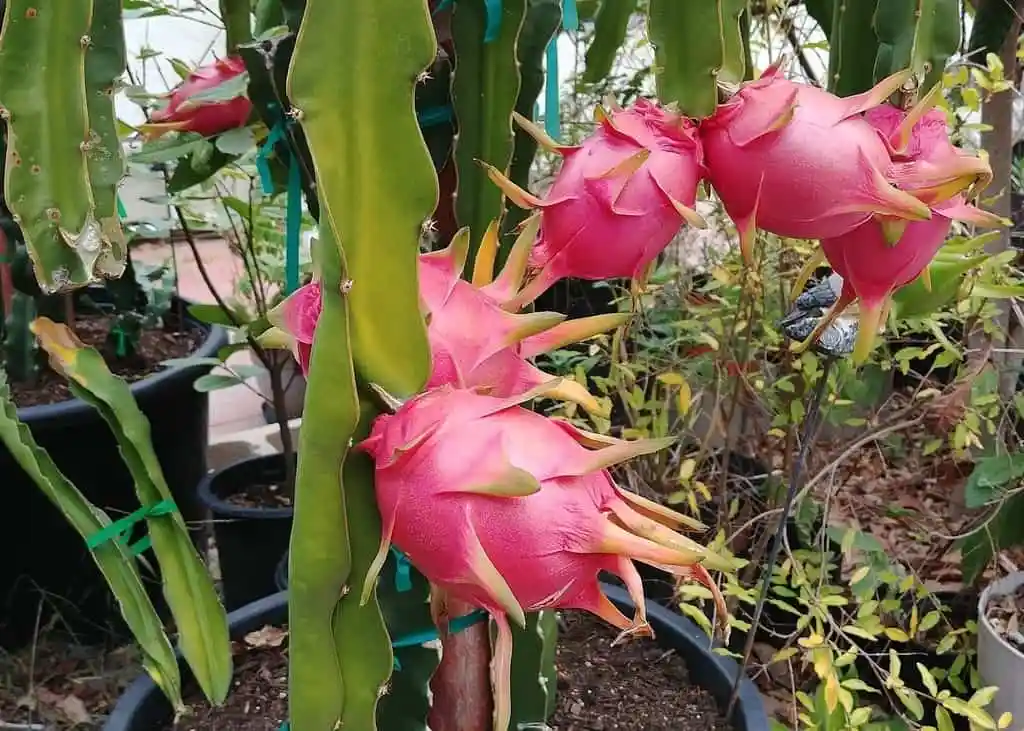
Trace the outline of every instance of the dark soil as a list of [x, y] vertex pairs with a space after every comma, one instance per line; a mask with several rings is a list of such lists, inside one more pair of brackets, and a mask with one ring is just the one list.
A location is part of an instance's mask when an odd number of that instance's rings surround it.
[[1015, 592], [1002, 596], [991, 598], [986, 608], [986, 615], [996, 632], [1017, 649], [1024, 652], [1024, 586], [1017, 588]]
[[[559, 673], [559, 705], [551, 724], [552, 731], [726, 731], [732, 728], [723, 718], [711, 694], [691, 684], [683, 659], [658, 647], [654, 642], [637, 640], [612, 648], [611, 643], [617, 633], [592, 616], [574, 612], [564, 614], [565, 628], [560, 635], [557, 662]], [[162, 731], [276, 731], [287, 716], [287, 642], [284, 630], [268, 626], [235, 645], [236, 678], [225, 706], [211, 709], [197, 694], [185, 699], [192, 712]]]
[[[99, 350], [113, 373], [130, 382], [140, 380], [163, 369], [160, 364], [167, 359], [187, 357], [196, 351], [204, 338], [204, 333], [197, 328], [177, 329], [155, 329], [142, 331], [136, 353], [130, 358], [119, 359], [106, 341], [115, 319], [108, 315], [84, 315], [77, 318], [73, 330], [82, 342]], [[47, 367], [42, 367], [36, 384], [11, 383], [14, 403], [19, 407], [57, 403], [73, 398], [64, 378]]]
[[691, 683], [684, 660], [672, 651], [666, 651], [650, 640], [635, 640], [611, 647], [617, 632], [588, 613], [563, 613], [564, 625], [560, 634], [556, 660], [559, 673], [558, 708], [550, 723], [554, 731], [725, 731], [733, 727], [725, 720], [711, 693]]
[[287, 718], [287, 678], [288, 674], [287, 629], [268, 626], [247, 635], [243, 641], [233, 643], [235, 679], [225, 704], [218, 708], [210, 707], [195, 690], [184, 698], [191, 711], [172, 725], [165, 727], [164, 731], [277, 731]]
[[282, 483], [269, 482], [245, 486], [245, 490], [222, 497], [227, 503], [241, 507], [256, 508], [284, 508], [293, 506], [291, 496], [284, 488]]

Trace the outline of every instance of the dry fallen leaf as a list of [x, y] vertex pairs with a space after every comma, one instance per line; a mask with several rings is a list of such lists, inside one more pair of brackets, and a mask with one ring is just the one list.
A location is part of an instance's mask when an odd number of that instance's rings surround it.
[[55, 706], [71, 721], [75, 724], [86, 724], [91, 722], [91, 716], [82, 700], [78, 697], [74, 695], [66, 695]]
[[283, 643], [287, 636], [287, 631], [277, 627], [267, 625], [260, 629], [245, 635], [244, 640], [247, 645], [253, 648], [273, 648], [280, 647]]

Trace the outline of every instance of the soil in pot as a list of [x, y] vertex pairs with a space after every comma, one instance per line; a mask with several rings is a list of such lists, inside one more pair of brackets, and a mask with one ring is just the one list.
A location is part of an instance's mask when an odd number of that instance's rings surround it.
[[[558, 707], [550, 723], [552, 731], [724, 731], [732, 729], [709, 692], [691, 682], [685, 661], [677, 654], [666, 651], [651, 640], [633, 640], [612, 648], [617, 632], [589, 614], [577, 612], [564, 612], [557, 654], [558, 678]], [[212, 709], [196, 692], [185, 697], [191, 713], [159, 731], [276, 731], [287, 715], [287, 642], [285, 629], [269, 626], [245, 636], [245, 643], [236, 643], [236, 678], [226, 705]]]
[[[174, 358], [184, 358], [195, 352], [207, 334], [197, 328], [180, 328], [174, 325], [161, 329], [142, 330], [136, 351], [131, 357], [119, 357], [108, 339], [117, 318], [109, 315], [79, 315], [74, 324], [74, 332], [85, 345], [96, 348], [101, 353], [112, 372], [130, 382], [137, 381], [162, 370], [161, 362]], [[72, 398], [66, 379], [48, 368], [41, 368], [36, 384], [12, 383], [11, 388], [15, 406], [22, 407], [58, 403]], [[175, 318], [169, 316], [168, 320], [173, 322]]]
[[275, 592], [275, 573], [279, 560], [289, 545], [292, 520], [291, 491], [287, 488], [284, 455], [276, 454], [247, 459], [208, 475], [200, 484], [197, 491], [199, 500], [208, 510], [212, 520], [212, 529], [217, 548], [226, 609], [230, 611]]
[[1013, 592], [1002, 596], [997, 596], [990, 599], [986, 609], [986, 615], [990, 624], [1002, 638], [1019, 652], [1024, 653], [1024, 584]]

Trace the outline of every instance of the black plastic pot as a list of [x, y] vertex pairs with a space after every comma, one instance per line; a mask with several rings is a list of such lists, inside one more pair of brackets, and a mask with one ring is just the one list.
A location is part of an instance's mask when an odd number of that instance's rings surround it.
[[[660, 645], [679, 654], [687, 664], [691, 678], [698, 679], [703, 687], [711, 693], [723, 708], [727, 705], [737, 669], [735, 661], [712, 653], [707, 636], [690, 621], [653, 604], [648, 609], [648, 618]], [[172, 709], [161, 692], [147, 675], [133, 682], [119, 700], [104, 727], [104, 731], [152, 731], [166, 725], [172, 717]], [[236, 638], [265, 625], [285, 622], [287, 618], [287, 593], [281, 592], [237, 610], [229, 616], [232, 637]], [[754, 684], [745, 677], [742, 682], [732, 721], [737, 731], [769, 731], [770, 726], [762, 700]], [[603, 589], [614, 604], [627, 614], [632, 614], [633, 605], [625, 591], [615, 586], [603, 585]]]
[[245, 507], [228, 502], [228, 498], [244, 492], [254, 485], [281, 482], [285, 476], [284, 455], [276, 454], [246, 459], [208, 475], [200, 482], [197, 493], [199, 500], [209, 512], [218, 552], [225, 605], [230, 612], [275, 592], [275, 570], [282, 555], [288, 548], [293, 514], [292, 507]]
[[[14, 648], [31, 642], [40, 605], [44, 627], [52, 615], [59, 615], [56, 627], [71, 630], [81, 642], [101, 639], [126, 632], [118, 608], [82, 539], [0, 445], [0, 471], [8, 527], [0, 538], [0, 646]], [[124, 464], [112, 432], [97, 411], [76, 398], [65, 402], [18, 409], [18, 416], [64, 474], [87, 498], [115, 519], [139, 509], [133, 481]], [[192, 388], [195, 380], [209, 370], [209, 366], [171, 367], [131, 385], [132, 393], [150, 423], [152, 441], [174, 500], [187, 523], [196, 528], [196, 538], [201, 530], [201, 509], [195, 497], [195, 486], [205, 473], [208, 442], [208, 395]], [[208, 334], [195, 356], [211, 357], [228, 342], [225, 330], [189, 320], [189, 326], [202, 329]], [[142, 568], [159, 612], [163, 608], [158, 579]]]

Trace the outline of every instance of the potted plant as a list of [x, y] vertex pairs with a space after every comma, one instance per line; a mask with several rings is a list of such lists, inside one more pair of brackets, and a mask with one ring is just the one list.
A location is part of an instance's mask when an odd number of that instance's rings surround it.
[[1021, 633], [1021, 623], [1024, 619], [1024, 572], [1015, 572], [992, 583], [982, 592], [978, 605], [978, 671], [986, 684], [998, 688], [992, 703], [995, 714], [1011, 713], [1014, 719], [1024, 718], [1024, 637]]
[[[201, 510], [191, 487], [205, 473], [205, 455], [208, 442], [208, 399], [190, 385], [210, 368], [202, 359], [211, 357], [227, 342], [223, 329], [190, 318], [167, 267], [133, 266], [130, 253], [125, 253], [123, 278], [105, 285], [93, 285], [68, 294], [48, 294], [40, 288], [21, 229], [0, 192], [0, 225], [6, 260], [0, 266], [0, 305], [2, 312], [0, 364], [9, 376], [19, 420], [28, 426], [38, 444], [48, 451], [56, 464], [92, 501], [115, 514], [133, 512], [132, 479], [100, 414], [74, 395], [38, 348], [28, 326], [37, 315], [64, 322], [85, 342], [100, 349], [111, 369], [132, 383], [132, 390], [148, 419], [171, 492], [188, 526], [198, 527]], [[0, 628], [0, 643], [10, 647], [31, 642], [42, 597], [47, 616], [56, 611], [69, 628], [90, 638], [111, 630], [124, 631], [119, 612], [79, 536], [66, 525], [7, 450], [0, 448], [0, 466], [8, 492], [8, 508], [32, 523], [32, 538], [27, 544], [24, 534], [8, 532], [0, 543], [9, 556], [0, 572], [0, 593], [5, 603]], [[197, 362], [163, 367], [164, 360], [197, 356]], [[0, 149], [7, 140], [6, 127], [0, 126]], [[157, 578], [149, 584], [155, 598], [159, 596]]]

